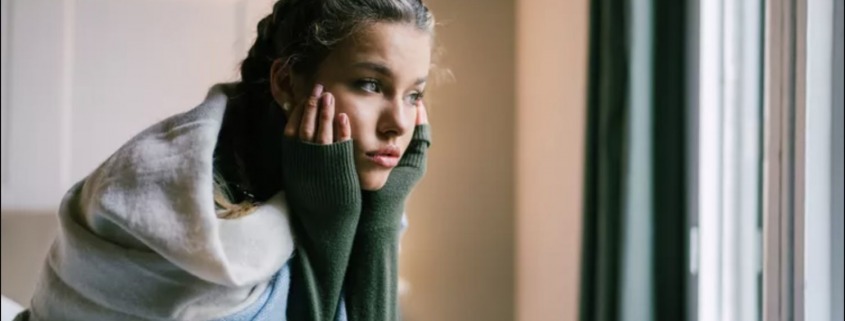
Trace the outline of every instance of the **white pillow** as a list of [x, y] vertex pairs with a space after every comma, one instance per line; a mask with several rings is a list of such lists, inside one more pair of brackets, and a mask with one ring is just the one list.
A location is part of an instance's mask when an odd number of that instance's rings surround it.
[[22, 312], [24, 310], [22, 306], [2, 295], [2, 300], [0, 306], [0, 321], [12, 321], [16, 317], [18, 313]]

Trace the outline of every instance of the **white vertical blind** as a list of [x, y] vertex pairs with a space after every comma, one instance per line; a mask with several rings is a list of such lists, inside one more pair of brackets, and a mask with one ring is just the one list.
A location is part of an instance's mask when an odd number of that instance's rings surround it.
[[760, 0], [745, 0], [739, 1], [722, 0], [718, 1], [700, 1], [699, 85], [698, 216], [699, 256], [698, 261], [698, 320], [760, 320], [758, 296], [760, 268], [759, 213], [761, 159], [760, 146], [762, 116], [760, 96], [761, 92], [762, 38], [761, 28], [762, 4]]

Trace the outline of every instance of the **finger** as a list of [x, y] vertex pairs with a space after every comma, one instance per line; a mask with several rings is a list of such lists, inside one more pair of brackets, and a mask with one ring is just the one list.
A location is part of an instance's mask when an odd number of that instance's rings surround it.
[[304, 104], [297, 104], [293, 109], [289, 115], [285, 128], [284, 133], [285, 137], [293, 138], [297, 136], [297, 134], [301, 120], [303, 109]]
[[340, 142], [340, 137], [342, 128], [341, 127], [342, 117], [340, 113], [334, 116], [333, 124], [334, 128], [334, 142]]
[[299, 138], [303, 141], [312, 142], [314, 141], [315, 127], [315, 121], [317, 114], [319, 102], [323, 87], [319, 84], [314, 87], [310, 97], [306, 101], [301, 121], [299, 127]]
[[337, 135], [338, 137], [337, 142], [343, 142], [351, 139], [351, 126], [349, 120], [348, 115], [344, 113], [341, 113], [335, 117], [338, 119], [336, 120], [337, 126]]
[[428, 124], [428, 121], [427, 110], [424, 103], [420, 103], [420, 106], [418, 107], [417, 114], [416, 125], [419, 125]]
[[334, 109], [334, 98], [332, 94], [327, 92], [321, 98], [321, 106], [319, 110], [319, 114], [317, 132], [316, 143], [325, 145], [333, 143], [333, 131]]

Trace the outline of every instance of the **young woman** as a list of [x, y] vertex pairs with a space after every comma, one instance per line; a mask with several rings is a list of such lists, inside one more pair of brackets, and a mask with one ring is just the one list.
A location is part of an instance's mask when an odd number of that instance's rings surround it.
[[49, 254], [29, 310], [18, 316], [22, 320], [397, 320], [397, 260], [399, 235], [403, 226], [405, 198], [425, 171], [426, 153], [430, 143], [426, 111], [421, 101], [430, 67], [434, 17], [420, 0], [280, 0], [258, 26], [258, 38], [241, 66], [241, 82], [214, 86], [200, 106], [154, 125], [132, 139], [65, 195], [60, 211], [61, 231]]

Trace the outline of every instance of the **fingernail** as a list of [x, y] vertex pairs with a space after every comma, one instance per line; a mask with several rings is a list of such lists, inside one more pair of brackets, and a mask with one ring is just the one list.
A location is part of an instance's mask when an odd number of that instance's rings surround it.
[[348, 123], [348, 119], [346, 114], [345, 113], [341, 113], [343, 114], [340, 114], [341, 118], [341, 123], [345, 125]]
[[327, 104], [333, 105], [335, 101], [333, 95], [330, 93], [326, 93], [327, 97]]
[[312, 92], [312, 97], [319, 97], [323, 90], [323, 86], [320, 84], [316, 84]]

